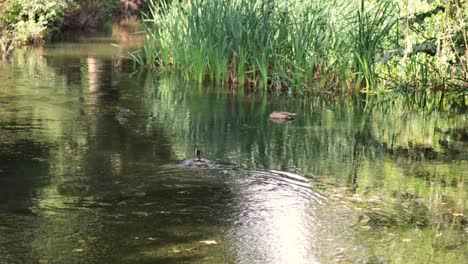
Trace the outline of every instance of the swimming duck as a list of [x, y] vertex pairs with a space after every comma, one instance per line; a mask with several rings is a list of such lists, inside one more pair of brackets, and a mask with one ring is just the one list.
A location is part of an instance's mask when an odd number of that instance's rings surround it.
[[196, 149], [195, 152], [195, 158], [192, 159], [192, 161], [191, 165], [194, 166], [198, 167], [202, 166], [206, 166], [207, 164], [206, 160], [202, 159], [201, 156], [201, 151], [198, 149]]
[[296, 114], [297, 113], [283, 112], [278, 112], [274, 111], [276, 112], [272, 112], [269, 117], [270, 119], [271, 120], [275, 122], [286, 122], [294, 119], [294, 117]]
[[195, 157], [190, 159], [185, 160], [176, 166], [179, 166], [177, 167], [190, 168], [201, 168], [199, 169], [208, 168], [212, 169], [218, 167], [218, 165], [212, 161], [208, 160], [209, 159], [202, 158], [202, 154], [200, 150], [196, 148], [195, 153]]

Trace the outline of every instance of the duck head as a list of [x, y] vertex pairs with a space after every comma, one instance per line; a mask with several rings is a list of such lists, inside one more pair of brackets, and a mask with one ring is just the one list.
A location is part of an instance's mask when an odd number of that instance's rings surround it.
[[195, 152], [195, 156], [194, 161], [202, 161], [201, 155], [201, 151], [198, 149], [196, 149]]

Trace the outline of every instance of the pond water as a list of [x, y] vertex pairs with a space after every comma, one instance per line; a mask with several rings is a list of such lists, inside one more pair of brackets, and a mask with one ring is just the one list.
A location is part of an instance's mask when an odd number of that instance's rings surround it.
[[[150, 74], [131, 74], [131, 65], [120, 59], [123, 49], [109, 44], [116, 43], [127, 49], [141, 41], [117, 26], [110, 34], [96, 34], [48, 44], [42, 48], [17, 50], [13, 63], [0, 63], [0, 263], [462, 263], [468, 259], [467, 227], [468, 132], [467, 95], [461, 94], [448, 96], [424, 94], [411, 97], [384, 95], [356, 98], [345, 101], [316, 98], [291, 98], [228, 90], [222, 87], [193, 85], [173, 76]], [[218, 166], [206, 169], [187, 168], [177, 165], [192, 157], [196, 147]], [[284, 125], [271, 122], [267, 116], [276, 109], [298, 113], [295, 121]]]

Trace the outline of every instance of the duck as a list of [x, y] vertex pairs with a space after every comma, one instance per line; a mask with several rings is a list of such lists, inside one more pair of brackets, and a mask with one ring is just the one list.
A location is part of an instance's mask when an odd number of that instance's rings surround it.
[[201, 157], [201, 150], [197, 149], [195, 151], [195, 156], [192, 160], [191, 165], [195, 167], [204, 167], [208, 165], [206, 160]]
[[210, 168], [208, 169], [218, 168], [218, 165], [212, 161], [208, 160], [209, 159], [202, 158], [202, 154], [201, 150], [197, 149], [195, 151], [195, 156], [196, 157], [185, 160], [176, 166], [178, 167], [185, 168], [201, 169]]
[[286, 112], [275, 112], [277, 111], [273, 112], [269, 115], [270, 120], [275, 121], [285, 122], [289, 121], [294, 120], [294, 115], [295, 117], [296, 113]]
[[195, 158], [192, 159], [192, 164], [195, 163], [202, 163], [206, 162], [201, 158], [201, 150], [197, 149], [195, 149]]

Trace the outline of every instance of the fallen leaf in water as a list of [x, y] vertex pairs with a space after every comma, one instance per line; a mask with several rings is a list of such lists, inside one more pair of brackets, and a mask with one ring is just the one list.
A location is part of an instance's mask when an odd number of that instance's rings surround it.
[[370, 217], [366, 215], [362, 215], [362, 217], [360, 221], [360, 223], [366, 223], [370, 221]]
[[334, 254], [334, 255], [338, 255], [343, 253], [344, 251], [345, 253], [345, 249], [343, 248], [337, 248], [335, 253]]
[[172, 249], [172, 252], [175, 253], [179, 253], [182, 251], [178, 249]]
[[219, 244], [214, 240], [203, 240], [198, 242], [203, 243], [209, 245], [214, 245]]
[[72, 252], [75, 253], [79, 253], [85, 251], [83, 249], [79, 248], [75, 249], [73, 249]]
[[103, 206], [111, 206], [114, 204], [103, 202], [99, 202], [97, 203], [96, 204], [96, 205]]
[[411, 239], [408, 239], [406, 238], [401, 240], [406, 243], [412, 242], [411, 241]]

